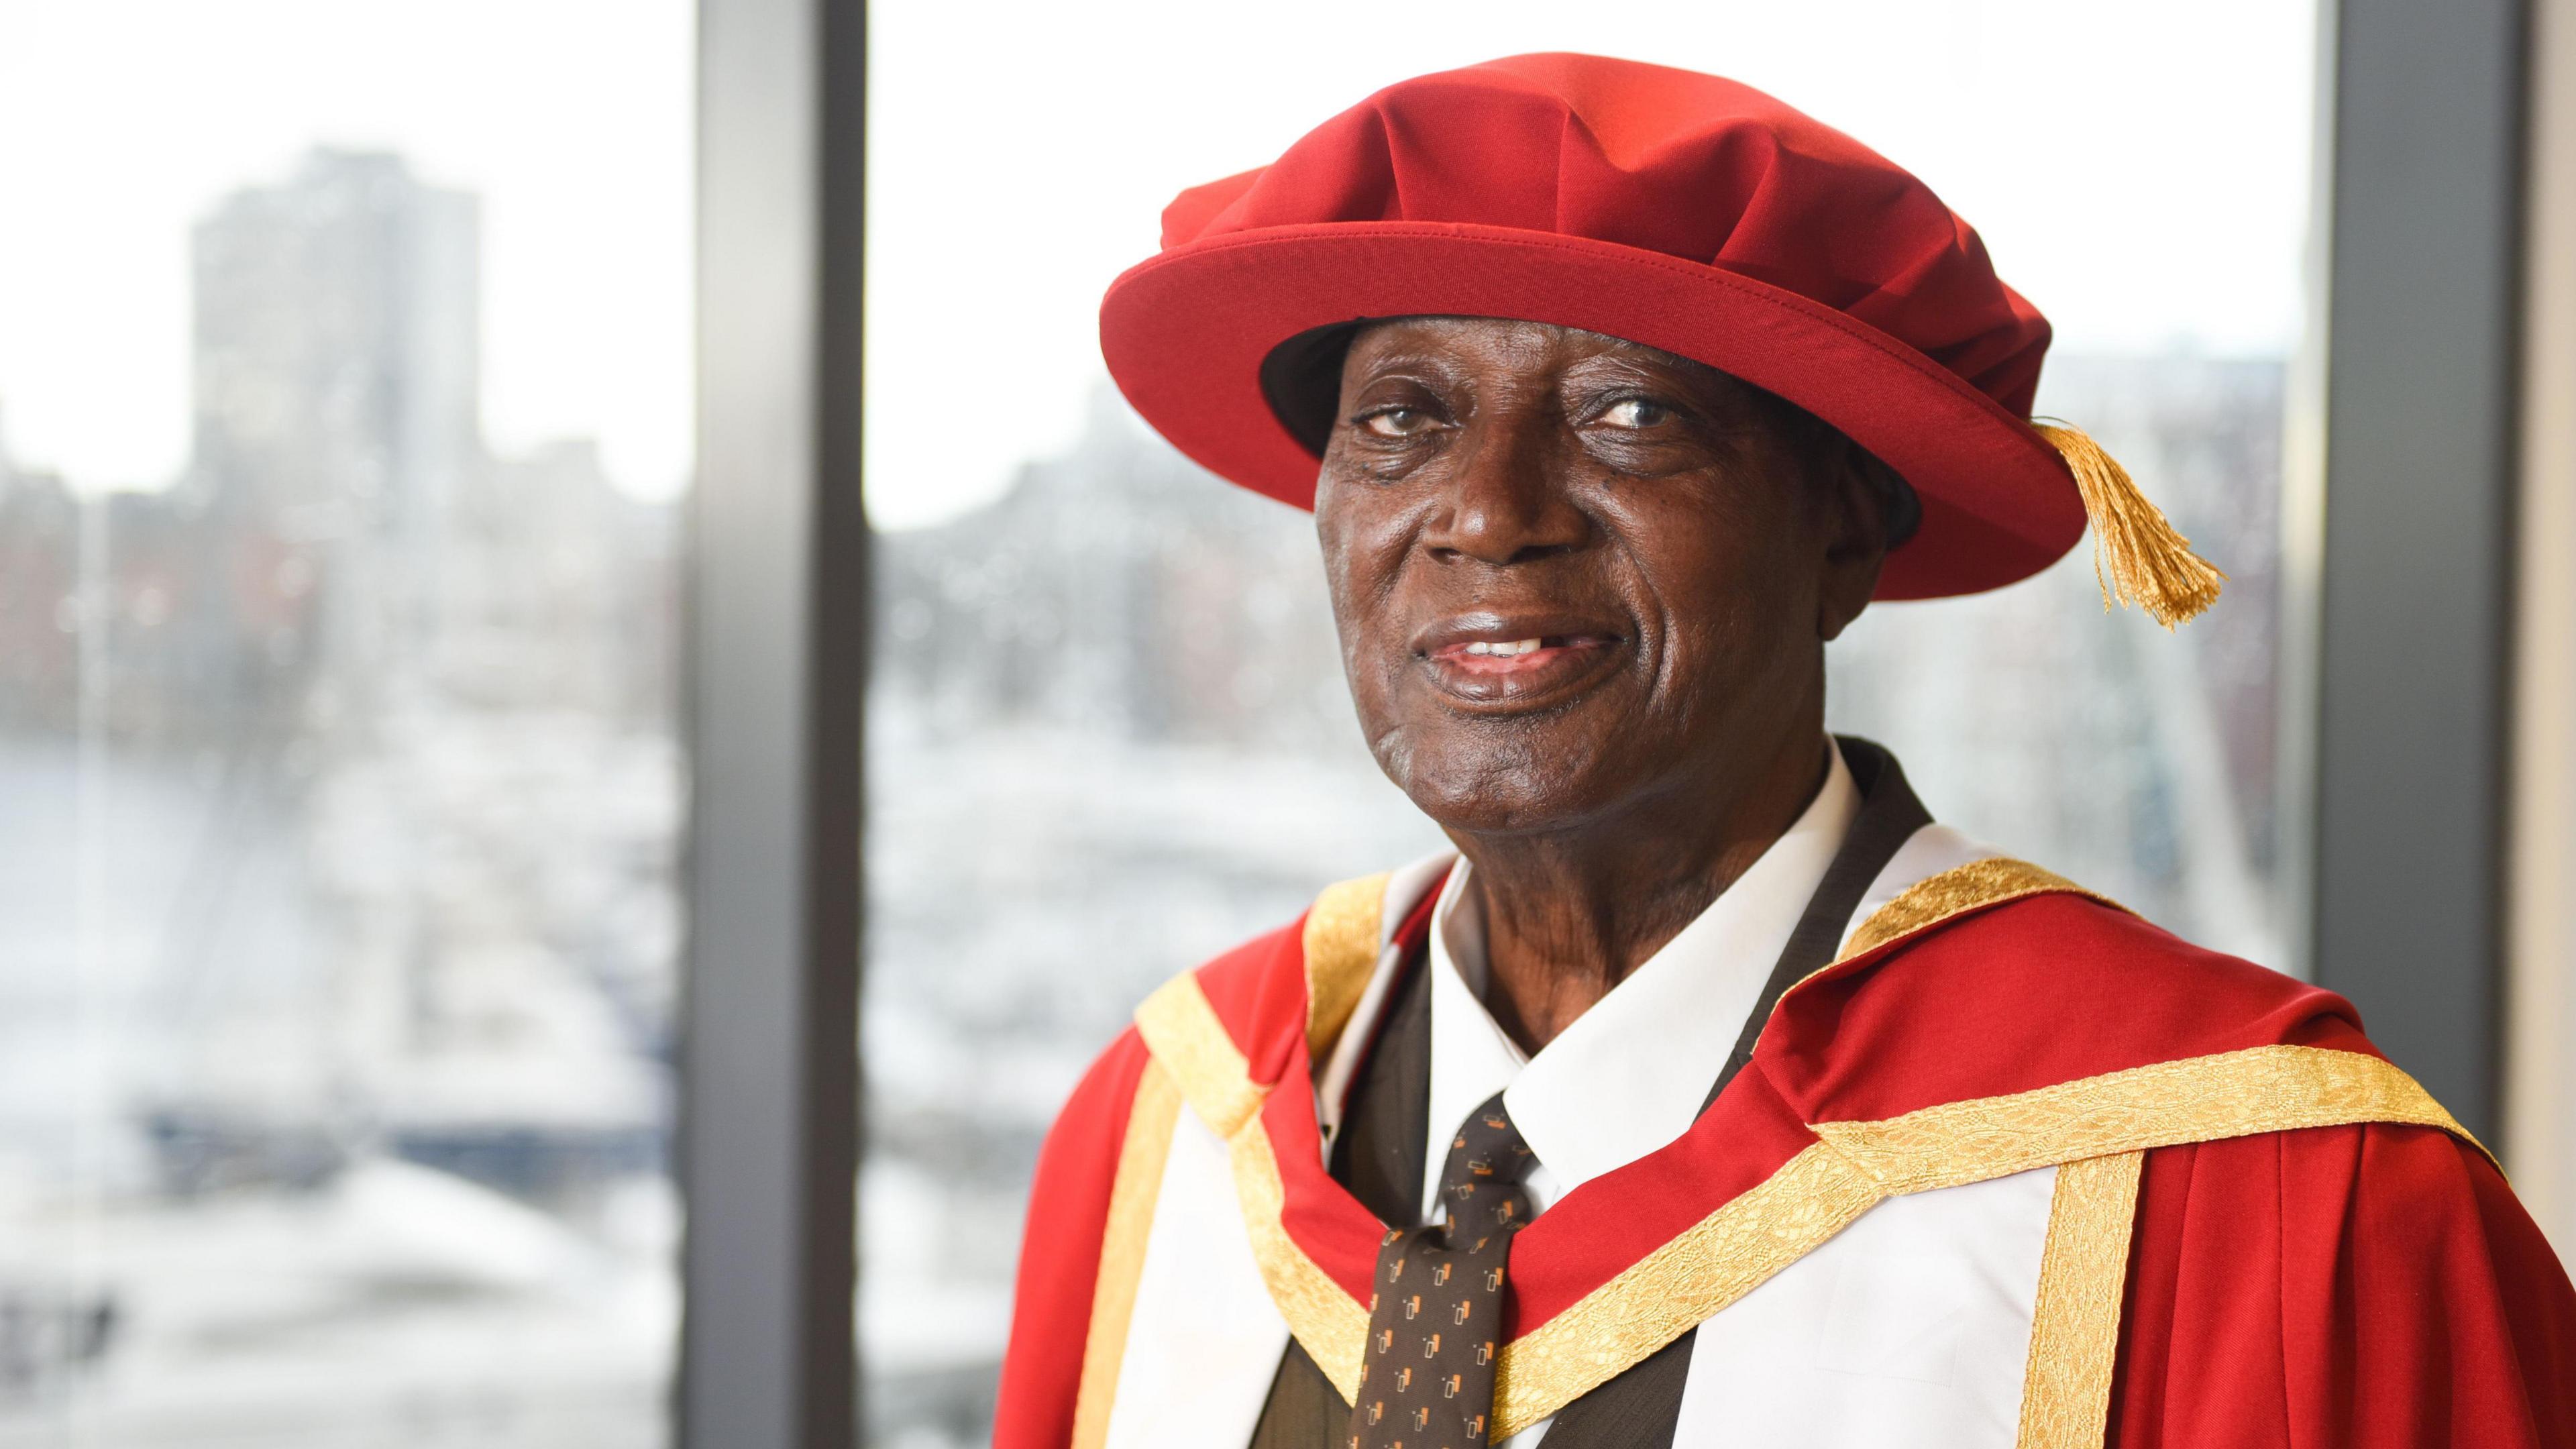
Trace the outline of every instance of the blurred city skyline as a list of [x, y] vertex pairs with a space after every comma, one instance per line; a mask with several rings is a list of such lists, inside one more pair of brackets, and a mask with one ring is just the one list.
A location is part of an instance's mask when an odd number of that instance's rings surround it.
[[83, 494], [0, 453], [0, 977], [0, 1447], [53, 1441], [66, 1423], [103, 1442], [208, 1443], [209, 1424], [267, 1445], [338, 1449], [366, 1424], [427, 1444], [468, 1422], [478, 1443], [635, 1449], [662, 1441], [659, 1407], [674, 1348], [678, 1206], [667, 1168], [680, 936], [677, 878], [686, 771], [676, 726], [676, 509], [618, 493], [586, 440], [496, 449], [480, 425], [484, 198], [427, 182], [397, 153], [313, 149], [286, 178], [220, 196], [190, 232], [188, 462], [167, 489]]

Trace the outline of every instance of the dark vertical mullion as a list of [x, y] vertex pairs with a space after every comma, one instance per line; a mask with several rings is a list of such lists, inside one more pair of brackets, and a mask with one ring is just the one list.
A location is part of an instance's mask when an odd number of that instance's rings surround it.
[[816, 520], [810, 669], [815, 680], [811, 728], [820, 752], [812, 764], [816, 833], [808, 844], [808, 891], [817, 948], [809, 969], [813, 1032], [831, 1034], [830, 1050], [816, 1050], [808, 1074], [808, 1100], [816, 1105], [818, 1125], [833, 1134], [809, 1174], [812, 1320], [835, 1330], [812, 1344], [820, 1375], [838, 1375], [833, 1403], [817, 1404], [818, 1414], [836, 1415], [841, 1437], [829, 1438], [832, 1422], [817, 1421], [813, 1443], [859, 1443], [862, 1436], [854, 1299], [856, 1284], [856, 1184], [864, 1121], [859, 1053], [861, 960], [864, 933], [865, 691], [872, 656], [870, 546], [862, 489], [862, 414], [867, 6], [864, 0], [819, 0], [822, 141], [817, 170], [820, 244], [816, 344]]
[[863, 12], [856, 0], [701, 0], [699, 13], [698, 460], [688, 566], [690, 623], [686, 689], [692, 775], [688, 962], [682, 1026], [679, 1168], [687, 1205], [677, 1437], [689, 1449], [820, 1449], [854, 1442], [854, 1260], [865, 532], [857, 495], [857, 287]]
[[2354, 999], [2376, 1041], [2477, 1133], [2492, 1133], [2497, 1119], [2503, 755], [2506, 732], [2524, 18], [2520, 0], [2341, 0], [2331, 21], [2332, 148], [2328, 208], [2326, 491], [2320, 599], [2313, 963], [2316, 980]]

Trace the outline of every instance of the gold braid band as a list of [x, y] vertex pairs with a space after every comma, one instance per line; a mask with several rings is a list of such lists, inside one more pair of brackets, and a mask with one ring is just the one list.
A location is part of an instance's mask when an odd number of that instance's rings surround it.
[[1973, 861], [1927, 878], [1906, 889], [1855, 929], [1837, 957], [1838, 962], [1926, 928], [1955, 915], [2031, 895], [2054, 893], [2076, 894], [2123, 911], [2127, 908], [2042, 868], [2015, 859], [1996, 857]]
[[[2157, 1147], [2314, 1127], [2415, 1123], [2476, 1141], [2406, 1074], [2375, 1055], [2277, 1044], [2159, 1063], [1999, 1096], [1945, 1103], [1883, 1120], [1810, 1123], [1816, 1140], [1770, 1175], [1502, 1349], [1492, 1439], [1506, 1439], [1597, 1387], [1800, 1259], [1880, 1200], [2052, 1166], [2066, 1174], [2051, 1219], [2047, 1283], [2033, 1337], [2034, 1383], [2044, 1380], [2046, 1415], [2025, 1422], [2025, 1445], [2080, 1444], [2102, 1410], [2102, 1344], [2116, 1342], [2117, 1316], [2100, 1310], [2127, 1252], [2121, 1203], [2134, 1201], [2138, 1155]], [[1281, 1168], [1259, 1111], [1266, 1096], [1191, 973], [1157, 990], [1137, 1012], [1139, 1032], [1190, 1108], [1227, 1142], [1246, 1236], [1276, 1309], [1347, 1400], [1356, 1385], [1368, 1315], [1285, 1228]], [[1860, 934], [1892, 940], [1964, 910], [2036, 893], [2073, 890], [2064, 880], [2015, 861], [1981, 861], [1935, 878], [1901, 915], [1882, 912]]]
[[2144, 1153], [2136, 1151], [2066, 1163], [2057, 1169], [2035, 1301], [2016, 1449], [2101, 1449], [2107, 1427], [2111, 1385], [2114, 1378], [2130, 1242]]
[[1182, 1099], [1178, 1086], [1160, 1063], [1149, 1060], [1137, 1086], [1115, 1172], [1077, 1391], [1072, 1449], [1099, 1449], [1105, 1442], [1155, 1208]]
[[1319, 1062], [1326, 1056], [1363, 996], [1380, 954], [1385, 898], [1391, 875], [1383, 873], [1329, 886], [1310, 907], [1301, 936], [1308, 994], [1306, 1033], [1311, 1058]]

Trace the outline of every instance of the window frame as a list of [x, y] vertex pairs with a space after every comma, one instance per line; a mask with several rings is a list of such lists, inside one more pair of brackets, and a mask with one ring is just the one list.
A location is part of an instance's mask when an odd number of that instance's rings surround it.
[[2313, 638], [2284, 642], [2313, 662], [2309, 696], [2289, 702], [2308, 727], [2291, 758], [2311, 761], [2307, 899], [2310, 978], [2353, 999], [2378, 1045], [2482, 1139], [2494, 1140], [2499, 1119], [2510, 616], [2514, 569], [2526, 13], [2522, 0], [2469, 0], [2434, 8], [2397, 0], [2325, 0], [2320, 6], [2322, 307], [2323, 483], [2307, 577]]
[[863, 901], [863, 728], [868, 649], [868, 541], [859, 480], [866, 11], [860, 0], [702, 0], [699, 8], [697, 473], [691, 501], [684, 698], [692, 776], [677, 1161], [687, 1210], [675, 1439], [691, 1449], [817, 1449], [854, 1442], [859, 1422], [855, 1341], [856, 1175], [861, 1149], [858, 1007]]

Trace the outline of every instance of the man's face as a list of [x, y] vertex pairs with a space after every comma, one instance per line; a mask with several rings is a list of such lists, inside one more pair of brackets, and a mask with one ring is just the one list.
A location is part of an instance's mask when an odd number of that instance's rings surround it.
[[1866, 604], [1881, 557], [1878, 510], [1855, 469], [1806, 455], [1777, 423], [1778, 406], [1718, 371], [1632, 343], [1538, 323], [1427, 317], [1379, 324], [1359, 335], [1344, 362], [1337, 416], [1321, 468], [1316, 514], [1350, 686], [1371, 747], [1388, 774], [1441, 825], [1475, 834], [1579, 827], [1662, 797], [1671, 805], [1727, 781], [1726, 770], [1767, 770], [1821, 727], [1822, 646]]

